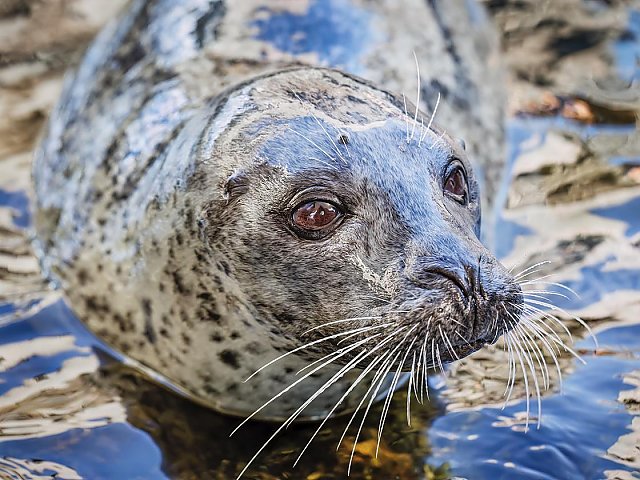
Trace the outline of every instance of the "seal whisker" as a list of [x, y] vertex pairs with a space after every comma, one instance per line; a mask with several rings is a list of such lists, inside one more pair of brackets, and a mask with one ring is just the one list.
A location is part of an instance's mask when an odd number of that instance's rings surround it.
[[[330, 160], [335, 161], [335, 158], [334, 158], [327, 152], [315, 142], [305, 135], [292, 128], [289, 128], [290, 131], [299, 136], [303, 138], [309, 142], [327, 156]], [[335, 169], [335, 166], [333, 166], [329, 164], [326, 165], [328, 165]]]
[[[423, 344], [422, 349], [422, 366], [421, 383], [422, 381], [420, 396], [420, 403], [423, 403], [424, 395], [425, 392], [429, 400], [428, 381], [428, 362], [426, 352], [426, 346], [429, 336], [427, 331]], [[430, 326], [430, 320], [427, 325]]]
[[300, 335], [305, 335], [313, 331], [324, 328], [328, 326], [352, 321], [361, 320], [365, 320], [378, 319], [383, 317], [379, 315], [377, 316], [370, 316], [352, 317], [339, 320], [332, 321], [319, 325], [305, 331]]
[[[368, 389], [355, 409], [353, 414], [350, 420], [347, 424], [338, 443], [337, 448], [339, 448], [348, 430], [358, 411], [375, 385], [377, 375], [385, 369], [389, 362], [389, 360], [398, 349], [406, 337], [411, 332], [407, 332], [403, 338], [404, 339], [389, 352], [383, 354], [382, 357], [386, 358], [380, 368], [377, 372]], [[392, 332], [385, 340], [384, 343], [398, 335], [408, 327], [404, 326]]]
[[459, 321], [457, 320], [453, 317], [451, 317], [450, 320], [454, 323], [460, 326], [461, 327], [465, 328], [465, 325]]
[[[536, 269], [541, 266], [551, 263], [550, 259], [545, 261], [542, 261], [528, 267], [516, 274], [514, 274], [514, 279], [518, 279], [528, 275], [530, 271]], [[514, 267], [513, 267], [509, 270], [510, 274]]]
[[509, 370], [508, 379], [504, 395], [502, 396], [506, 396], [502, 409], [504, 409], [508, 403], [513, 391], [517, 370], [515, 355], [510, 332], [505, 330], [504, 337], [505, 343], [507, 347], [508, 354], [509, 360]]
[[382, 363], [375, 373], [367, 390], [354, 410], [337, 444], [336, 449], [337, 451], [339, 449], [353, 421], [359, 412], [362, 405], [380, 378], [384, 376], [383, 373], [391, 359], [391, 357], [395, 349], [390, 352], [382, 353], [376, 359], [380, 358]]
[[[340, 151], [337, 145], [324, 126], [317, 117], [311, 110], [307, 110], [308, 112], [323, 131], [328, 140], [330, 141], [333, 146], [334, 151], [343, 162], [344, 164], [348, 163]], [[294, 92], [294, 96], [299, 100], [302, 105], [304, 105], [304, 102], [298, 94]]]
[[418, 61], [417, 56], [414, 49], [413, 54], [415, 62], [417, 75], [417, 96], [415, 104], [415, 110], [412, 128], [411, 133], [409, 140], [410, 142], [414, 137], [415, 129], [417, 122], [418, 111], [420, 103], [421, 85], [420, 70]]
[[377, 386], [371, 395], [370, 399], [364, 413], [355, 437], [347, 471], [349, 476], [356, 446], [369, 411], [386, 376], [399, 356], [402, 352], [398, 350], [411, 333], [416, 329], [418, 325], [414, 325], [405, 335], [395, 348], [393, 350], [390, 355], [397, 351], [397, 353], [382, 376]]
[[535, 298], [547, 301], [552, 301], [545, 295], [556, 296], [569, 300], [568, 296], [562, 293], [545, 290], [528, 290], [522, 292], [523, 297], [527, 298], [528, 297]]
[[[586, 364], [586, 361], [576, 352], [562, 341], [557, 339], [557, 336], [547, 335], [547, 339], [548, 337], [552, 342], [558, 346], [562, 347], [565, 351], [569, 353], [575, 358], [583, 364]], [[541, 323], [542, 326], [545, 323]]]
[[[374, 369], [377, 364], [385, 358], [385, 355], [378, 355], [375, 359], [366, 366], [356, 379], [349, 387], [345, 393], [341, 397], [332, 408], [319, 425], [298, 456], [294, 463], [294, 467], [302, 457], [304, 453], [309, 446], [336, 409], [356, 387], [369, 373], [370, 371]], [[376, 351], [379, 348], [384, 344], [380, 344], [361, 359], [362, 360]], [[394, 336], [390, 336], [387, 340], [391, 340]]]
[[420, 139], [420, 143], [422, 142], [430, 130], [434, 120], [440, 103], [441, 97], [441, 93], [439, 92], [438, 91], [436, 103], [433, 110], [425, 131], [423, 136]]
[[536, 305], [548, 308], [557, 310], [567, 316], [578, 322], [581, 326], [585, 328], [592, 340], [596, 349], [598, 348], [598, 343], [597, 339], [592, 330], [584, 320], [577, 316], [569, 314], [567, 311], [551, 303], [533, 299], [529, 298], [524, 301], [527, 303]]
[[[536, 395], [538, 412], [537, 419], [537, 428], [540, 428], [541, 422], [541, 414], [542, 410], [540, 389], [537, 377], [535, 366], [531, 357], [531, 353], [528, 348], [525, 348], [524, 339], [522, 338], [521, 325], [517, 325], [514, 329], [514, 340], [519, 345], [522, 355], [528, 366], [531, 373]], [[529, 413], [528, 411], [526, 427], [528, 428], [529, 420]], [[529, 399], [527, 396], [527, 402]]]
[[446, 373], [443, 364], [439, 347], [439, 345], [436, 345], [436, 358], [437, 358], [440, 370], [443, 376], [446, 377]]
[[[370, 341], [372, 337], [363, 340], [352, 345], [336, 351], [336, 355], [331, 359], [283, 389], [246, 418], [231, 432], [230, 436], [234, 435], [237, 431], [260, 411], [292, 388], [311, 375], [327, 365], [359, 347], [366, 342]], [[286, 428], [292, 420], [297, 417], [302, 410], [314, 399], [322, 393], [318, 391], [289, 417], [263, 444], [245, 466], [235, 480], [239, 480], [252, 463], [279, 433]], [[366, 352], [366, 349], [360, 353], [338, 372], [331, 377], [322, 387], [328, 388], [328, 382], [334, 383], [347, 371], [351, 369], [353, 364], [357, 364]]]
[[361, 333], [365, 333], [369, 331], [374, 330], [383, 326], [388, 326], [393, 324], [391, 323], [384, 323], [386, 324], [375, 325], [367, 327], [366, 326], [367, 330], [363, 330], [362, 332], [358, 332], [354, 333], [353, 334], [341, 339], [337, 342], [337, 345], [339, 345], [352, 338], [352, 337], [357, 335]]
[[432, 339], [431, 344], [431, 359], [432, 361], [431, 368], [435, 369], [437, 368], [437, 364], [435, 356], [436, 350], [435, 343], [435, 339]]
[[[356, 367], [362, 360], [372, 353], [365, 348], [345, 365], [342, 367], [335, 373], [306, 400], [295, 410], [283, 424], [285, 428], [292, 424], [303, 410], [314, 400], [341, 378], [349, 371]], [[359, 344], [361, 345], [367, 342], [363, 341]]]
[[406, 138], [406, 142], [409, 143], [409, 128], [408, 117], [409, 115], [407, 109], [406, 97], [404, 93], [402, 93], [402, 95], [404, 106], [404, 111], [405, 115], [404, 116], [405, 122]]
[[[542, 377], [544, 390], [548, 390], [550, 385], [550, 378], [548, 368], [542, 352], [537, 344], [533, 339], [529, 333], [524, 327], [520, 329], [521, 339], [527, 348], [528, 351], [534, 356], [540, 370]], [[511, 313], [510, 315], [516, 322], [517, 320]]]
[[528, 431], [529, 426], [530, 412], [530, 391], [529, 387], [528, 374], [524, 363], [523, 356], [522, 348], [516, 338], [515, 329], [511, 331], [511, 338], [514, 343], [514, 350], [516, 354], [522, 370], [523, 374], [523, 378], [525, 387], [526, 403], [526, 411], [525, 432]]
[[447, 349], [452, 355], [456, 360], [459, 360], [459, 357], [455, 351], [452, 344], [449, 339], [447, 334], [443, 332], [441, 326], [438, 326], [438, 329], [441, 336]]
[[446, 134], [446, 130], [443, 130], [434, 143], [428, 147], [428, 150], [432, 150], [437, 145], [441, 142], [443, 141], [444, 137]]
[[[254, 455], [247, 463], [235, 480], [239, 480], [252, 463], [279, 433], [287, 427], [292, 417], [301, 411], [300, 408], [285, 421], [263, 444]], [[360, 360], [360, 355], [364, 354], [367, 351], [365, 350], [359, 354], [349, 363], [356, 362]], [[239, 426], [230, 434], [233, 435]], [[337, 374], [332, 377], [333, 379]], [[247, 422], [245, 420], [243, 423]]]
[[546, 339], [547, 334], [543, 331], [538, 330], [533, 323], [526, 319], [522, 323], [524, 329], [528, 330], [533, 335], [540, 339], [548, 353], [549, 353], [555, 365], [560, 388], [562, 391], [562, 384], [563, 380], [560, 366], [556, 356], [556, 352]]
[[[408, 426], [411, 427], [411, 415], [410, 411], [411, 405], [411, 399], [412, 385], [415, 385], [414, 375], [416, 374], [416, 355], [414, 350], [413, 354], [412, 363], [409, 379], [407, 391], [407, 403], [406, 407], [407, 421]], [[418, 397], [417, 390], [415, 387], [413, 389], [417, 400]]]
[[552, 314], [533, 305], [526, 303], [519, 307], [520, 311], [530, 312], [536, 317], [540, 317], [542, 323], [546, 325], [546, 322], [542, 321], [542, 319], [548, 319], [552, 321], [556, 324], [560, 326], [568, 336], [573, 344], [573, 337], [570, 331], [566, 325], [556, 316]]
[[[543, 331], [544, 335], [547, 336], [551, 335], [551, 336], [555, 337], [558, 341], [562, 343], [562, 340], [556, 331], [549, 325], [541, 319], [539, 313], [534, 310], [529, 311], [527, 308], [519, 308], [523, 313], [520, 319], [521, 322], [526, 322], [530, 324]], [[556, 344], [556, 349], [559, 354], [560, 352], [559, 348]], [[544, 329], [540, 328], [544, 326]]]
[[[247, 382], [261, 371], [268, 367], [274, 363], [290, 355], [320, 343], [344, 336], [353, 334], [357, 330], [365, 330], [371, 328], [368, 326], [364, 327], [360, 327], [353, 330], [349, 330], [345, 332], [341, 332], [312, 341], [305, 344], [301, 346], [289, 351], [279, 356], [265, 364], [253, 373], [243, 381], [243, 384]], [[378, 326], [381, 328], [383, 326]]]
[[[340, 340], [337, 344], [339, 345], [346, 340], [350, 339], [354, 336], [387, 326], [392, 325], [392, 323], [388, 323], [369, 327], [367, 330], [362, 330], [352, 334]], [[328, 357], [334, 353], [332, 352], [318, 359], [303, 367], [296, 372], [296, 376], [312, 367], [317, 364], [321, 362]], [[375, 335], [379, 337], [379, 334]]]
[[551, 274], [543, 276], [537, 279], [531, 279], [524, 282], [519, 282], [519, 285], [523, 286], [526, 285], [533, 285], [538, 284], [554, 286], [565, 290], [569, 292], [579, 299], [580, 295], [574, 290], [567, 286], [559, 282], [555, 282], [541, 281], [542, 280], [554, 276]]
[[467, 345], [471, 347], [471, 344], [467, 341], [469, 340], [465, 339], [463, 335], [461, 334], [456, 330], [453, 332], [456, 333]]
[[[418, 337], [414, 337], [407, 348], [405, 353], [402, 359], [399, 363], [393, 378], [392, 383], [386, 398], [381, 415], [379, 424], [376, 451], [376, 458], [377, 458], [384, 425], [397, 384], [399, 380], [402, 368], [412, 350], [412, 348]], [[413, 327], [417, 329], [417, 325]]]
[[355, 436], [349, 461], [348, 465], [347, 474], [349, 477], [355, 451], [356, 447], [364, 424], [369, 412], [372, 405], [377, 396], [377, 394], [385, 379], [389, 373], [392, 366], [396, 360], [399, 356], [401, 352], [398, 352], [394, 358], [390, 362], [386, 363], [387, 367], [383, 371], [377, 385], [371, 395], [368, 403], [363, 415]]
[[231, 432], [230, 437], [234, 434], [245, 424], [252, 418], [274, 401], [310, 376], [334, 361], [344, 356], [360, 346], [364, 341], [368, 341], [371, 339], [367, 338], [367, 339], [352, 345], [341, 348], [332, 353], [333, 358], [326, 361], [286, 387], [261, 406], [248, 416]]

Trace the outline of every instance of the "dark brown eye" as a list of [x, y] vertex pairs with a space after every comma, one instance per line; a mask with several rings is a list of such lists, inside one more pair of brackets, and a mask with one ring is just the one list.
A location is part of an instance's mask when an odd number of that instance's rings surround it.
[[444, 189], [445, 193], [461, 204], [465, 205], [468, 200], [468, 190], [466, 178], [462, 168], [457, 167], [450, 173], [445, 182]]
[[326, 201], [312, 200], [299, 205], [293, 210], [292, 217], [292, 223], [297, 232], [302, 234], [305, 238], [314, 239], [318, 239], [329, 233], [334, 228], [338, 225], [338, 221], [342, 215], [342, 211], [334, 204]]

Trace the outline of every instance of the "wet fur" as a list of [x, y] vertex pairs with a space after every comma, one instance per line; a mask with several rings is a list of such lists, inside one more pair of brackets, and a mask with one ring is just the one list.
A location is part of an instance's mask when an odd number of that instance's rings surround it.
[[[314, 339], [303, 332], [332, 320], [372, 315], [426, 327], [453, 336], [458, 327], [446, 319], [463, 311], [448, 299], [458, 294], [445, 280], [419, 277], [428, 264], [457, 258], [480, 268], [489, 293], [504, 292], [511, 279], [478, 241], [480, 194], [473, 175], [471, 211], [458, 212], [441, 195], [442, 168], [453, 154], [470, 166], [456, 141], [434, 126], [423, 141], [406, 142], [406, 128], [416, 109], [396, 96], [359, 78], [313, 67], [270, 74], [292, 63], [311, 62], [309, 56], [280, 54], [265, 43], [266, 58], [241, 27], [239, 41], [230, 34], [243, 14], [259, 11], [258, 3], [195, 2], [191, 5], [158, 1], [134, 4], [126, 14], [98, 37], [76, 75], [70, 78], [35, 159], [34, 174], [37, 197], [36, 226], [43, 267], [64, 288], [75, 311], [105, 341], [169, 378], [199, 400], [222, 411], [247, 415], [280, 392], [309, 361], [335, 351], [337, 341], [283, 359], [276, 369], [263, 371], [248, 384], [241, 381], [274, 357]], [[464, 137], [488, 199], [500, 166], [502, 102], [491, 79], [492, 35], [483, 19], [467, 15], [462, 1], [445, 9], [439, 2], [427, 2], [390, 17], [388, 48], [415, 48], [423, 65], [422, 99], [433, 108], [438, 92], [444, 96], [439, 119], [456, 137]], [[295, 242], [284, 226], [283, 208], [293, 193], [309, 183], [310, 158], [316, 163], [311, 175], [360, 207], [326, 247]], [[412, 62], [376, 65], [383, 57], [366, 52], [357, 57], [359, 73], [389, 90], [402, 91], [413, 76], [403, 72]], [[260, 412], [263, 419], [288, 416], [340, 367], [338, 362]], [[347, 376], [325, 398], [304, 412], [308, 418], [323, 416], [350, 384]], [[489, 341], [496, 327], [467, 325], [460, 335]], [[418, 28], [434, 36], [407, 44], [401, 32], [405, 24]], [[379, 18], [395, 8], [390, 1], [367, 5]], [[350, 141], [336, 156], [325, 128], [335, 143], [345, 131]], [[439, 356], [442, 362], [455, 358], [441, 342]], [[428, 325], [429, 309], [449, 305]], [[371, 278], [385, 278], [385, 288], [372, 284]], [[337, 324], [317, 337], [341, 331]], [[233, 59], [243, 44], [249, 53]], [[349, 398], [340, 408], [354, 407]], [[410, 307], [410, 316], [396, 312]]]

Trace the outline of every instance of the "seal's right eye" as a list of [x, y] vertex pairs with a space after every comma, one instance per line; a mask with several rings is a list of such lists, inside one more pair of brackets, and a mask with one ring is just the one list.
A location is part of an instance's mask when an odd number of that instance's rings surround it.
[[335, 204], [327, 201], [319, 200], [310, 200], [302, 203], [293, 209], [291, 219], [292, 225], [296, 233], [301, 237], [312, 240], [318, 240], [323, 238], [336, 228], [339, 224], [343, 216], [342, 210]]

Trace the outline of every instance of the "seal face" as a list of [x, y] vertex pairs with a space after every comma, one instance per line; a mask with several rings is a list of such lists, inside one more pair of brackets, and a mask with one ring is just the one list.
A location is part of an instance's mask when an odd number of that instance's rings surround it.
[[[61, 283], [76, 313], [109, 344], [165, 377], [182, 392], [220, 411], [264, 418], [315, 418], [337, 410], [356, 409], [363, 395], [374, 397], [398, 384], [398, 373], [417, 364], [434, 367], [471, 353], [512, 327], [523, 303], [518, 285], [480, 241], [480, 196], [478, 180], [462, 144], [431, 123], [415, 106], [357, 77], [331, 69], [307, 66], [259, 72], [206, 99], [189, 96], [186, 80], [150, 69], [148, 62], [131, 69], [132, 83], [116, 88], [112, 94], [80, 108], [82, 94], [71, 87], [49, 129], [33, 166], [38, 208], [36, 220], [43, 266]], [[113, 84], [85, 65], [77, 77]], [[176, 49], [160, 50], [158, 59], [175, 63]], [[93, 143], [86, 136], [87, 124], [95, 130]], [[114, 110], [110, 118], [100, 117], [107, 107]]]

